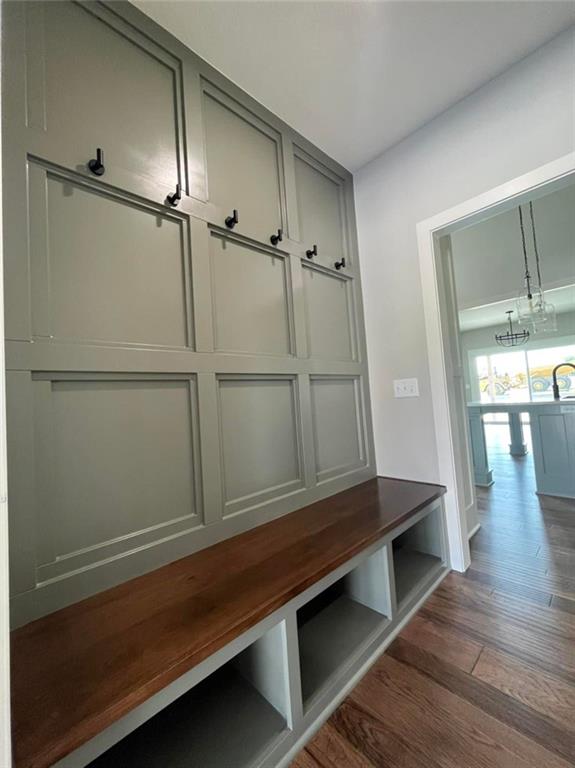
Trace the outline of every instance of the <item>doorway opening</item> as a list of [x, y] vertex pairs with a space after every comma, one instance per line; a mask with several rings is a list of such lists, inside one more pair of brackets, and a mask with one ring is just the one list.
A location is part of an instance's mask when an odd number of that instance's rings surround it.
[[[557, 589], [563, 590], [560, 562], [570, 547], [569, 539], [575, 517], [575, 434], [571, 435], [575, 421], [569, 403], [575, 391], [575, 370], [568, 365], [575, 362], [575, 219], [575, 184], [571, 183], [504, 212], [450, 234], [458, 328], [474, 482], [477, 503], [475, 528], [471, 531], [471, 565], [467, 574], [484, 585], [536, 596], [538, 601], [550, 603]], [[532, 239], [527, 241], [525, 252], [536, 276], [541, 273], [544, 300], [550, 319], [542, 325], [521, 314], [522, 258], [521, 220], [532, 211], [537, 225], [537, 252], [541, 260], [538, 271]], [[513, 337], [507, 333], [507, 317], [515, 318]], [[554, 382], [562, 399], [555, 401]], [[554, 372], [556, 365], [568, 363]]]
[[[478, 474], [485, 474], [479, 488], [491, 486], [485, 430], [501, 430], [502, 424], [483, 423], [487, 413], [506, 414], [505, 429], [521, 433], [529, 456], [524, 466], [542, 457], [541, 440], [547, 453], [556, 443], [553, 432], [542, 434], [541, 415], [545, 416], [545, 429], [558, 423], [555, 416], [564, 418], [561, 455], [545, 456], [548, 465], [558, 468], [569, 478], [571, 462], [575, 460], [575, 408], [566, 400], [559, 406], [553, 399], [553, 389], [535, 383], [537, 375], [548, 380], [547, 358], [570, 350], [575, 341], [571, 325], [567, 325], [566, 338], [555, 337], [551, 345], [548, 339], [530, 345], [531, 355], [521, 357], [525, 372], [497, 369], [495, 355], [519, 351], [498, 349], [495, 341], [476, 347], [471, 357], [462, 337], [462, 326], [480, 310], [485, 316], [479, 331], [483, 334], [490, 311], [502, 319], [494, 322], [501, 329], [506, 320], [504, 304], [515, 298], [505, 288], [505, 281], [491, 272], [485, 262], [490, 250], [477, 238], [478, 254], [472, 264], [474, 271], [468, 283], [476, 291], [482, 286], [493, 286], [492, 300], [461, 306], [458, 301], [456, 251], [462, 242], [487, 222], [492, 222], [492, 230], [509, 216], [516, 216], [518, 207], [534, 203], [575, 185], [575, 157], [573, 153], [418, 224], [418, 239], [437, 443], [442, 480], [448, 487], [447, 505], [448, 529], [453, 568], [464, 572], [470, 565], [469, 539], [479, 528], [484, 513], [486, 490], [477, 491]], [[514, 295], [522, 287], [521, 243], [516, 241], [518, 256], [504, 265], [514, 277]], [[575, 487], [559, 494], [567, 506], [575, 495]], [[538, 483], [538, 493], [551, 496], [552, 484]], [[561, 285], [547, 285], [548, 290], [565, 287]], [[532, 406], [537, 402], [540, 408], [535, 415]], [[503, 439], [493, 435], [494, 446]], [[529, 425], [521, 414], [529, 412]], [[501, 482], [494, 494], [503, 490]]]

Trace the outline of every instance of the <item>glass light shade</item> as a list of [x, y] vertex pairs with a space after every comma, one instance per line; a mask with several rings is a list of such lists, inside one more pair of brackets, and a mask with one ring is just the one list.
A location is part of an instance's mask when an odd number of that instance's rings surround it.
[[534, 333], [542, 333], [555, 332], [557, 329], [556, 313], [554, 305], [544, 300], [542, 302], [536, 305], [534, 313], [532, 317], [531, 324]]
[[533, 333], [542, 333], [553, 332], [557, 330], [556, 312], [554, 305], [546, 301], [543, 292], [540, 288], [534, 288], [530, 299], [524, 290], [519, 295], [516, 303], [519, 324], [527, 325]]
[[531, 324], [531, 320], [536, 311], [536, 308], [541, 305], [543, 298], [540, 289], [536, 288], [532, 288], [530, 296], [527, 291], [527, 288], [523, 288], [519, 293], [516, 300], [517, 321], [521, 324]]

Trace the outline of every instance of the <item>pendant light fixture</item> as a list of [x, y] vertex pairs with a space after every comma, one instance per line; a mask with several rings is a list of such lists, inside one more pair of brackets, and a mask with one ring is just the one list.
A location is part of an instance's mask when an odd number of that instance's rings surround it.
[[556, 330], [556, 315], [554, 305], [546, 301], [542, 287], [541, 266], [536, 236], [533, 208], [532, 201], [529, 205], [533, 243], [537, 273], [537, 284], [533, 286], [533, 279], [529, 271], [524, 225], [522, 207], [518, 207], [522, 242], [525, 272], [524, 277], [524, 287], [520, 292], [516, 301], [518, 320], [521, 324], [528, 325], [534, 333], [549, 332]]
[[512, 318], [513, 310], [508, 310], [506, 313], [508, 317], [508, 327], [505, 333], [495, 334], [495, 340], [500, 346], [509, 347], [519, 346], [527, 342], [530, 336], [530, 332], [527, 330], [514, 331], [513, 329]]

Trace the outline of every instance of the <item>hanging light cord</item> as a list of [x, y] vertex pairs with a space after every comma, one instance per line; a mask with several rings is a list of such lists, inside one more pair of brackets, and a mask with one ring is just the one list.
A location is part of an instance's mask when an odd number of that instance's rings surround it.
[[539, 256], [537, 244], [535, 226], [533, 208], [533, 203], [530, 201], [529, 205], [530, 209], [530, 214], [532, 231], [534, 248], [536, 263], [537, 270], [538, 284], [540, 291], [542, 288], [542, 282]]
[[521, 206], [518, 207], [522, 241], [525, 270], [525, 280], [527, 291], [527, 295], [528, 299], [532, 300], [531, 283], [531, 276], [529, 272], [528, 263], [526, 244], [524, 226], [522, 210]]

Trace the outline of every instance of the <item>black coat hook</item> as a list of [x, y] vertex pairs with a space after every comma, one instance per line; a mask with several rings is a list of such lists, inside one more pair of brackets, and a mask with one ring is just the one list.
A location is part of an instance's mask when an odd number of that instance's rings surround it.
[[341, 261], [336, 262], [334, 263], [334, 267], [338, 270], [339, 270], [343, 267], [344, 269], [346, 265], [345, 258], [342, 258]]
[[283, 232], [281, 228], [277, 230], [277, 235], [275, 234], [270, 237], [270, 242], [275, 246], [279, 242], [283, 240]]
[[173, 207], [177, 206], [181, 199], [181, 187], [179, 183], [176, 186], [176, 191], [172, 195], [168, 195], [166, 199], [167, 203]]
[[316, 257], [318, 252], [317, 245], [318, 244], [314, 244], [312, 249], [310, 249], [306, 250], [306, 256], [308, 259], [312, 259], [315, 255]]
[[239, 210], [235, 209], [233, 211], [233, 215], [231, 216], [226, 217], [225, 222], [225, 223], [228, 228], [233, 229], [238, 222], [239, 220], [238, 211]]
[[105, 172], [104, 159], [104, 154], [102, 148], [97, 148], [96, 155], [96, 159], [91, 159], [88, 163], [88, 167], [91, 172], [98, 176], [102, 176]]

